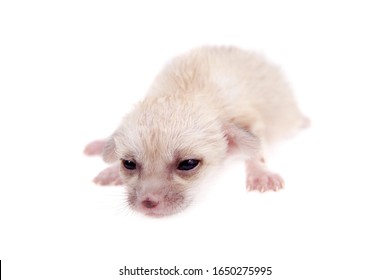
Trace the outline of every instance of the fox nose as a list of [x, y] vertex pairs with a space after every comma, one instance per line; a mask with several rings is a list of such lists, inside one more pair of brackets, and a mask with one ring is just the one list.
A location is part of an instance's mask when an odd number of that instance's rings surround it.
[[148, 198], [144, 200], [143, 199], [142, 204], [143, 206], [150, 209], [155, 208], [158, 204], [160, 202], [152, 200]]

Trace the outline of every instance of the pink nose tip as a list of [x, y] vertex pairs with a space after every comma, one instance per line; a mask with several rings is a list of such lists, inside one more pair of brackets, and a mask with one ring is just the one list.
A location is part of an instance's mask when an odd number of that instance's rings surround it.
[[143, 201], [142, 202], [143, 206], [150, 209], [153, 208], [155, 208], [158, 204], [159, 202], [148, 199], [147, 199]]

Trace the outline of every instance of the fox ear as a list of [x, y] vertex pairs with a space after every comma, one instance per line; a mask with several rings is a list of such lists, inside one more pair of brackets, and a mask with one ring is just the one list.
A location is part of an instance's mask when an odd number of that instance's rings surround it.
[[231, 155], [236, 154], [240, 154], [248, 156], [252, 156], [257, 153], [260, 148], [260, 139], [254, 135], [250, 132], [232, 123], [229, 123], [224, 125], [225, 136], [228, 142], [228, 154]]
[[112, 163], [118, 160], [119, 159], [116, 152], [116, 145], [114, 137], [114, 135], [112, 135], [107, 141], [105, 146], [104, 147], [102, 155], [103, 159], [106, 163]]

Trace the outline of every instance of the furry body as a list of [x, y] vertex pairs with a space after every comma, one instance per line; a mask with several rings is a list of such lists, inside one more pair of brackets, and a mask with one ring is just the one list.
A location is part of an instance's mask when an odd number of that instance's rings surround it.
[[126, 184], [129, 204], [133, 209], [152, 216], [162, 216], [176, 213], [188, 205], [192, 199], [192, 195], [202, 180], [231, 155], [240, 154], [245, 157], [247, 170], [247, 189], [263, 191], [268, 190], [277, 190], [283, 187], [283, 181], [280, 176], [268, 170], [265, 164], [264, 149], [270, 145], [293, 134], [305, 125], [307, 119], [302, 115], [288, 86], [278, 68], [269, 63], [260, 55], [232, 47], [201, 47], [174, 59], [168, 64], [156, 78], [145, 97], [123, 120], [119, 127], [107, 141], [96, 141], [87, 146], [86, 154], [102, 153], [104, 161], [115, 164], [103, 171], [95, 178], [95, 182], [102, 184]]

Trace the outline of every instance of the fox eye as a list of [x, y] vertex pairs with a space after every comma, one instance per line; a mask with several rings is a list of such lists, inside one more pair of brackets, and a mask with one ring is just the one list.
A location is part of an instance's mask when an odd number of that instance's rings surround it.
[[189, 160], [184, 160], [180, 162], [177, 168], [179, 170], [181, 170], [186, 171], [191, 170], [198, 166], [198, 165], [200, 161], [195, 159], [187, 159]]
[[135, 161], [123, 160], [122, 159], [122, 163], [125, 168], [130, 170], [134, 170], [136, 169], [136, 165]]

